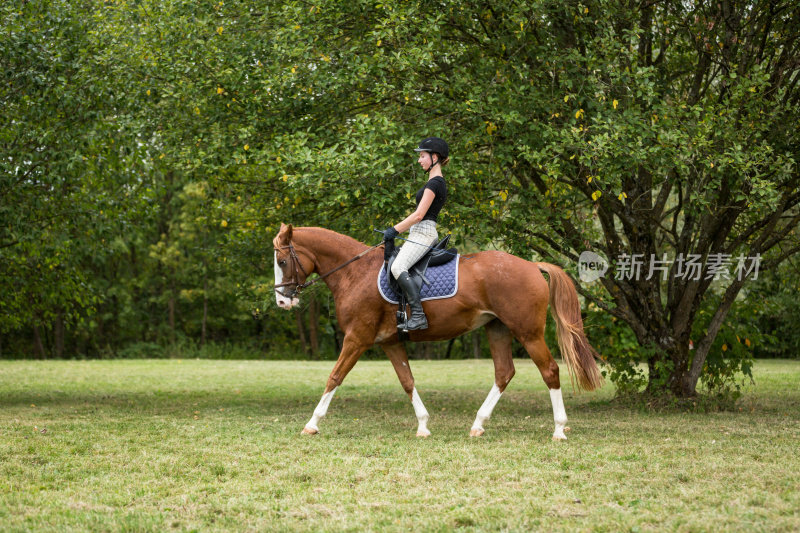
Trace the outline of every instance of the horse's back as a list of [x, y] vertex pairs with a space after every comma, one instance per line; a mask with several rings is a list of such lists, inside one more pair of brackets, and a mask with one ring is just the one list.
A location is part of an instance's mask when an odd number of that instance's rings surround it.
[[521, 289], [542, 290], [542, 286], [547, 293], [547, 284], [536, 263], [518, 257], [502, 251], [484, 251], [460, 257], [460, 272], [476, 280], [480, 280], [495, 289], [517, 287]]
[[464, 292], [464, 296], [472, 294], [505, 323], [521, 316], [538, 320], [545, 316], [549, 299], [549, 286], [536, 263], [526, 260], [505, 252], [497, 251], [484, 251], [462, 257], [460, 266], [459, 293]]

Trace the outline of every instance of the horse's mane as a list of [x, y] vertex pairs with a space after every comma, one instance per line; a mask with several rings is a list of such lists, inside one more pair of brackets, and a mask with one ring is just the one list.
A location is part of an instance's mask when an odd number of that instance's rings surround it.
[[293, 227], [293, 235], [297, 232], [304, 233], [308, 233], [321, 234], [331, 239], [340, 242], [342, 246], [348, 246], [363, 248], [368, 247], [365, 244], [347, 235], [343, 234], [321, 227]]

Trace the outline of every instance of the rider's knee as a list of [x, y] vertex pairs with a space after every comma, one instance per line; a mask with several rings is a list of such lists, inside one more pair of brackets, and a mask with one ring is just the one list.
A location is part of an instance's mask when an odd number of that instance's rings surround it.
[[398, 262], [394, 261], [396, 262], [392, 265], [391, 270], [392, 276], [396, 279], [398, 279], [400, 275], [404, 272], [407, 272], [407, 269], [403, 269], [402, 265], [395, 264]]

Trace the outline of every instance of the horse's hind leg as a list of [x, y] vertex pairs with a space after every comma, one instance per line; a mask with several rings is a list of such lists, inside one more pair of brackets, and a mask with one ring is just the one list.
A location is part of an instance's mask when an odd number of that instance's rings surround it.
[[486, 399], [480, 408], [470, 431], [470, 436], [480, 436], [484, 434], [483, 425], [490, 417], [503, 392], [515, 373], [512, 355], [512, 336], [508, 328], [500, 320], [496, 319], [486, 325], [486, 329], [489, 341], [491, 354], [495, 369], [495, 382]]
[[306, 434], [313, 435], [319, 433], [318, 423], [327, 413], [328, 408], [335, 392], [338, 387], [366, 349], [365, 344], [350, 339], [346, 336], [343, 342], [343, 346], [338, 359], [328, 379], [324, 393], [311, 418], [302, 431], [302, 434]]
[[411, 372], [405, 347], [401, 344], [394, 345], [383, 345], [382, 347], [392, 364], [396, 372], [402, 386], [411, 399], [418, 422], [418, 427], [416, 435], [419, 437], [429, 437], [431, 434], [427, 427], [429, 416], [414, 385], [414, 379]]
[[567, 425], [567, 417], [564, 406], [560, 385], [559, 368], [552, 356], [545, 342], [542, 333], [530, 339], [522, 340], [523, 344], [533, 361], [537, 366], [549, 390], [550, 394], [555, 425], [555, 430], [553, 434], [553, 440], [566, 440], [565, 431], [569, 431]]

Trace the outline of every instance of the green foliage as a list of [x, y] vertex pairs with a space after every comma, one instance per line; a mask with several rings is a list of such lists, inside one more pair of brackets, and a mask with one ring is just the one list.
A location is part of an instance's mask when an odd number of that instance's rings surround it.
[[[224, 355], [255, 344], [265, 358], [303, 351], [296, 316], [273, 308], [271, 241], [281, 222], [328, 227], [371, 243], [374, 228], [398, 222], [414, 206], [410, 195], [422, 180], [411, 149], [422, 136], [439, 135], [451, 142], [453, 163], [445, 169], [450, 193], [440, 232], [451, 232], [462, 249], [500, 248], [532, 260], [550, 260], [570, 268], [581, 250], [599, 250], [613, 261], [623, 253], [761, 255], [773, 267], [794, 253], [798, 203], [797, 66], [792, 60], [796, 8], [788, 1], [728, 4], [581, 2], [495, 2], [490, 6], [445, 1], [433, 9], [423, 3], [192, 2], [164, 0], [98, 2], [45, 0], [0, 6], [0, 102], [4, 111], [0, 121], [0, 331], [3, 353], [31, 353], [41, 356], [146, 354], [159, 345], [166, 355], [194, 351]], [[589, 302], [589, 336], [609, 362], [608, 376], [623, 388], [672, 388], [672, 392], [691, 395], [698, 381], [715, 391], [747, 375], [752, 350], [734, 338], [749, 339], [758, 351], [779, 342], [782, 353], [798, 352], [791, 325], [795, 301], [781, 287], [737, 287], [725, 280], [698, 283], [616, 280], [608, 275], [600, 285], [579, 287]], [[321, 328], [319, 357], [334, 357], [339, 340], [331, 302], [325, 301], [316, 316], [304, 309], [299, 322], [311, 320]], [[740, 290], [774, 308], [750, 328]], [[469, 341], [459, 341], [457, 353], [470, 354]]]
[[[797, 297], [797, 260], [795, 256], [775, 270], [769, 271], [760, 276], [758, 282], [753, 284], [737, 303], [737, 307], [732, 312], [731, 323], [738, 336], [737, 343], [744, 342], [756, 358], [772, 357], [787, 358], [800, 358], [800, 332], [796, 326], [796, 318], [800, 312], [800, 302]], [[728, 346], [735, 345], [731, 338]]]
[[[731, 401], [735, 401], [739, 397], [742, 385], [752, 381], [752, 367], [754, 358], [753, 343], [760, 343], [762, 339], [756, 326], [751, 323], [738, 322], [735, 314], [726, 321], [725, 326], [721, 329], [712, 346], [705, 361], [701, 381], [706, 390], [722, 397], [730, 397]], [[736, 309], [739, 313], [748, 306], [744, 305]], [[702, 320], [703, 311], [700, 315]]]
[[20, 5], [5, 4], [0, 10], [3, 28], [0, 44], [4, 77], [0, 90], [3, 112], [0, 121], [0, 143], [3, 155], [0, 161], [0, 262], [0, 290], [2, 294], [0, 332], [7, 332], [23, 325], [50, 323], [56, 317], [73, 325], [82, 323], [85, 308], [91, 308], [99, 298], [82, 264], [113, 231], [114, 219], [126, 205], [120, 191], [132, 174], [127, 167], [140, 155], [123, 117], [115, 116], [116, 97], [108, 80], [98, 80], [97, 74], [103, 67], [103, 37], [93, 33], [86, 3], [54, 2], [27, 2]]
[[626, 324], [607, 312], [598, 308], [593, 304], [588, 304], [589, 310], [584, 322], [587, 335], [591, 338], [595, 348], [601, 356], [601, 372], [606, 379], [610, 379], [615, 384], [619, 394], [628, 395], [640, 392], [646, 386], [648, 378], [646, 370], [641, 364], [646, 358], [634, 334]]

